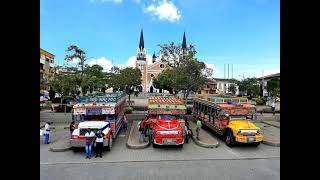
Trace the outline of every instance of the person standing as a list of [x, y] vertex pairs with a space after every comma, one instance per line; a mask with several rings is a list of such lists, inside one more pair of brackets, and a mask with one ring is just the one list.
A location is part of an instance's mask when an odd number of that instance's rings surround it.
[[101, 130], [99, 130], [96, 135], [96, 154], [95, 158], [97, 158], [99, 154], [100, 158], [102, 158], [103, 145], [103, 141], [105, 136], [104, 133], [101, 132]]
[[275, 102], [273, 101], [271, 105], [272, 111], [274, 116], [275, 114]]
[[149, 128], [148, 132], [149, 142], [151, 145], [153, 142], [153, 138], [154, 140], [153, 135], [154, 135], [153, 126], [150, 125]]
[[50, 124], [52, 123], [48, 122], [45, 124], [44, 133], [44, 144], [49, 144], [49, 136], [51, 129]]
[[70, 131], [71, 136], [75, 128], [75, 122], [73, 120], [70, 124], [69, 128], [70, 130]]
[[126, 111], [124, 114], [124, 129], [127, 130], [128, 122], [128, 117]]
[[92, 156], [92, 147], [94, 140], [95, 135], [93, 131], [89, 128], [88, 129], [85, 135], [86, 140], [86, 144], [85, 148], [86, 152], [86, 158], [89, 158], [89, 160]]
[[139, 136], [139, 141], [140, 143], [144, 141], [143, 138], [144, 140], [144, 133], [143, 135], [144, 131], [144, 121], [141, 121], [139, 125], [139, 133], [140, 131]]
[[199, 137], [200, 129], [202, 125], [201, 121], [198, 119], [196, 123], [196, 137], [199, 141]]

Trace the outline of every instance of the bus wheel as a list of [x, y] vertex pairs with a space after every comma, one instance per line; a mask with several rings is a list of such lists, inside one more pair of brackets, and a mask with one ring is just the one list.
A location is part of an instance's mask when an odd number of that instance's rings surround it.
[[256, 148], [257, 147], [260, 145], [260, 142], [257, 142], [253, 144]]
[[72, 151], [75, 152], [79, 152], [80, 150], [79, 149], [81, 148], [76, 147], [72, 147]]
[[183, 148], [183, 144], [181, 144], [177, 146], [180, 148]]
[[153, 144], [153, 148], [158, 148], [158, 145], [154, 143]]
[[229, 147], [233, 147], [235, 144], [235, 139], [231, 132], [229, 131], [227, 131], [226, 134], [225, 141], [227, 146]]
[[111, 151], [112, 145], [112, 135], [110, 135], [107, 148], [106, 147], [107, 151]]

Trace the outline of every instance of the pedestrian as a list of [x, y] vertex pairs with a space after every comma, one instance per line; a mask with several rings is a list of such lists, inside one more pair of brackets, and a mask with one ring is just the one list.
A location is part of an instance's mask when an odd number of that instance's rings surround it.
[[143, 135], [144, 131], [144, 124], [142, 120], [139, 125], [139, 141], [140, 143], [144, 141], [144, 133]]
[[149, 139], [149, 143], [152, 144], [153, 143], [154, 135], [153, 126], [150, 126], [149, 128], [148, 135]]
[[128, 117], [126, 111], [124, 114], [124, 129], [127, 130], [128, 122]]
[[96, 154], [95, 158], [97, 158], [99, 154], [100, 158], [102, 158], [103, 145], [103, 141], [105, 136], [104, 133], [101, 132], [101, 130], [99, 130], [96, 135]]
[[199, 137], [200, 129], [202, 125], [201, 121], [200, 120], [199, 118], [196, 123], [196, 137], [199, 141]]
[[86, 158], [89, 158], [89, 160], [92, 156], [92, 146], [94, 141], [95, 135], [93, 131], [89, 128], [88, 129], [85, 135], [86, 140], [86, 144], [85, 148], [86, 152]]
[[72, 121], [69, 126], [70, 132], [71, 136], [75, 128], [75, 123], [76, 122]]
[[189, 141], [189, 130], [186, 124], [184, 128], [185, 136], [185, 142], [188, 143]]
[[271, 105], [272, 111], [274, 116], [275, 114], [275, 102], [273, 101]]
[[148, 142], [149, 138], [149, 124], [148, 124], [145, 122], [144, 128], [145, 126], [144, 131], [144, 136], [145, 134], [144, 142]]
[[52, 123], [48, 122], [45, 124], [44, 133], [44, 144], [49, 144], [49, 137], [51, 129], [51, 128], [50, 124]]

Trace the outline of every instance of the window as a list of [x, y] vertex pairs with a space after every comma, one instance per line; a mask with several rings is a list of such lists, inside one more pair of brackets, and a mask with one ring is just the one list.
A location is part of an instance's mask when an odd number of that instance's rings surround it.
[[162, 68], [164, 68], [164, 64], [160, 64], [160, 68], [164, 69]]
[[152, 74], [149, 76], [154, 77], [154, 74]]

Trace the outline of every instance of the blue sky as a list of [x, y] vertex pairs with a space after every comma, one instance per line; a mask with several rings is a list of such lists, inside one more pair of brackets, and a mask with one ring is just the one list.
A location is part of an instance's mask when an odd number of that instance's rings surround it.
[[143, 28], [145, 44], [149, 60], [155, 50], [156, 54], [159, 50], [158, 44], [172, 42], [181, 43], [184, 30], [186, 32], [187, 44], [194, 44], [198, 52], [197, 57], [215, 70], [213, 77], [224, 78], [224, 64], [233, 64], [233, 78], [250, 77], [261, 77], [263, 69], [265, 74], [280, 72], [280, 0], [148, 0], [40, 0], [40, 47], [56, 55], [56, 63], [63, 64], [66, 53], [66, 48], [73, 43], [86, 50], [89, 64], [101, 64], [106, 71], [114, 64], [122, 67], [133, 65], [138, 45], [141, 28]]

